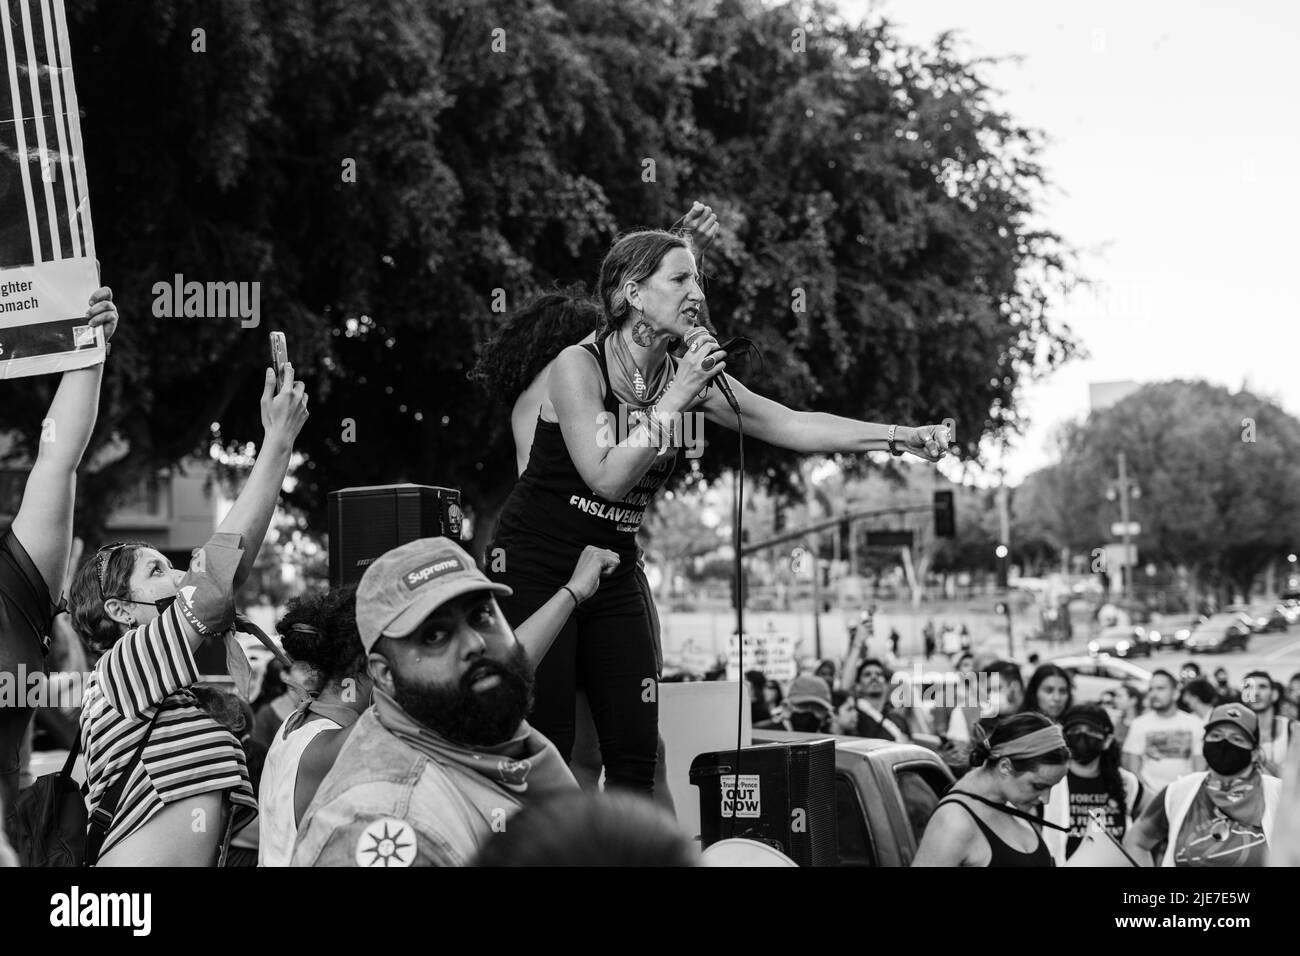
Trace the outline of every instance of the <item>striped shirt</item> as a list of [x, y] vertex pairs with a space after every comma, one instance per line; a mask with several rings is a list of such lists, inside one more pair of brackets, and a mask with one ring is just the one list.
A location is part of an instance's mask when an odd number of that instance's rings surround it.
[[158, 708], [163, 710], [124, 790], [101, 851], [101, 856], [145, 823], [166, 804], [204, 793], [227, 790], [236, 809], [231, 825], [237, 830], [250, 816], [243, 808], [257, 809], [242, 747], [232, 733], [201, 709], [186, 688], [198, 681], [200, 675], [187, 637], [196, 634], [221, 635], [234, 620], [233, 577], [243, 551], [241, 535], [217, 533], [195, 558], [180, 586], [178, 599], [152, 622], [127, 632], [97, 663], [86, 687], [80, 727], [92, 813], [128, 765]]

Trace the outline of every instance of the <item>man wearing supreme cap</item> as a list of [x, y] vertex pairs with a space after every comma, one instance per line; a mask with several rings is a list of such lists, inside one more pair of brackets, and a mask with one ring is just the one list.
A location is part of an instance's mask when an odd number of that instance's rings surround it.
[[[464, 549], [445, 537], [414, 541], [386, 553], [367, 569], [357, 589], [356, 624], [373, 682], [373, 706], [360, 717], [301, 820], [292, 858], [294, 866], [365, 866], [466, 865], [489, 834], [503, 830], [506, 819], [526, 803], [558, 790], [576, 789], [577, 783], [553, 744], [524, 721], [532, 702], [534, 662], [546, 649], [533, 646], [533, 661], [497, 606], [496, 595], [510, 595], [510, 588], [487, 579]], [[612, 553], [590, 549], [571, 580], [539, 614], [549, 611], [556, 621], [543, 628], [552, 638], [574, 607], [597, 589], [600, 575], [617, 562]]]

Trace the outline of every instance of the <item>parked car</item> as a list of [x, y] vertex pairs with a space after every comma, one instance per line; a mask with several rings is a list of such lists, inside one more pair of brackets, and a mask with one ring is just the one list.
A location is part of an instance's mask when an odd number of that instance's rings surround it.
[[1194, 631], [1206, 619], [1200, 615], [1184, 615], [1178, 616], [1162, 617], [1151, 624], [1147, 637], [1152, 649], [1181, 649]]
[[1252, 627], [1253, 633], [1287, 632], [1290, 621], [1280, 605], [1275, 605], [1269, 608], [1264, 608], [1258, 613], [1254, 615], [1255, 621]]
[[1123, 684], [1132, 684], [1145, 694], [1152, 675], [1150, 671], [1127, 660], [1104, 656], [1072, 656], [1054, 659], [1050, 661], [1070, 674], [1074, 690], [1075, 703], [1099, 701], [1104, 692], [1117, 690]]
[[1286, 619], [1288, 624], [1295, 624], [1300, 623], [1300, 600], [1292, 599], [1284, 601], [1278, 605], [1278, 609]]
[[1196, 629], [1186, 643], [1185, 649], [1191, 653], [1207, 652], [1214, 653], [1236, 650], [1247, 651], [1253, 627], [1253, 620], [1241, 612], [1220, 612], [1207, 618], [1205, 622]]
[[1095, 640], [1088, 642], [1089, 655], [1096, 656], [1103, 654], [1113, 657], [1128, 658], [1139, 656], [1149, 657], [1152, 652], [1152, 646], [1148, 641], [1146, 628], [1138, 626], [1114, 627], [1104, 629]]
[[951, 772], [935, 752], [920, 745], [873, 739], [758, 729], [753, 736], [753, 743], [790, 743], [833, 738], [836, 744], [835, 795], [840, 866], [909, 867], [928, 821], [940, 799], [955, 781]]

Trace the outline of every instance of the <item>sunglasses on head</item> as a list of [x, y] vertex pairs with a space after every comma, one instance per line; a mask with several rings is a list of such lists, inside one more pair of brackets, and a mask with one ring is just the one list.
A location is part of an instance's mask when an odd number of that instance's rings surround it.
[[129, 542], [116, 542], [101, 547], [97, 551], [95, 556], [97, 573], [97, 579], [102, 602], [109, 598], [106, 594], [107, 574], [108, 563], [114, 553], [128, 546]]

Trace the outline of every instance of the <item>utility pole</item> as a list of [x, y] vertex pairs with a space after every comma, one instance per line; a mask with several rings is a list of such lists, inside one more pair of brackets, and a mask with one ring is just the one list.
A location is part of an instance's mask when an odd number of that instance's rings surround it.
[[1107, 491], [1108, 500], [1119, 499], [1121, 519], [1121, 537], [1123, 551], [1120, 564], [1120, 598], [1128, 597], [1132, 571], [1130, 563], [1130, 519], [1129, 502], [1130, 496], [1135, 499], [1140, 497], [1141, 491], [1135, 481], [1128, 477], [1125, 451], [1119, 451], [1117, 455], [1117, 479], [1113, 481]]
[[1014, 659], [1014, 638], [1010, 596], [1009, 576], [1010, 558], [1010, 531], [1008, 494], [1005, 482], [1005, 467], [999, 467], [999, 485], [997, 493], [997, 502], [999, 517], [999, 545], [995, 552], [1000, 564], [999, 572], [1000, 582], [1003, 589], [1003, 604], [1008, 630], [1008, 654]]
[[[816, 531], [811, 531], [808, 543], [811, 550], [813, 577], [812, 597], [813, 601], [813, 630], [815, 654], [818, 660], [822, 658], [822, 645], [820, 624], [821, 584], [820, 551], [820, 534]], [[805, 501], [810, 522], [813, 517], [816, 501], [813, 489], [812, 466], [806, 462], [801, 470], [805, 493]]]
[[816, 658], [820, 661], [822, 657], [822, 646], [820, 626], [820, 607], [821, 599], [820, 590], [821, 578], [820, 559], [818, 555], [818, 536], [815, 532], [811, 537], [811, 552], [813, 583], [812, 588], [814, 647]]

